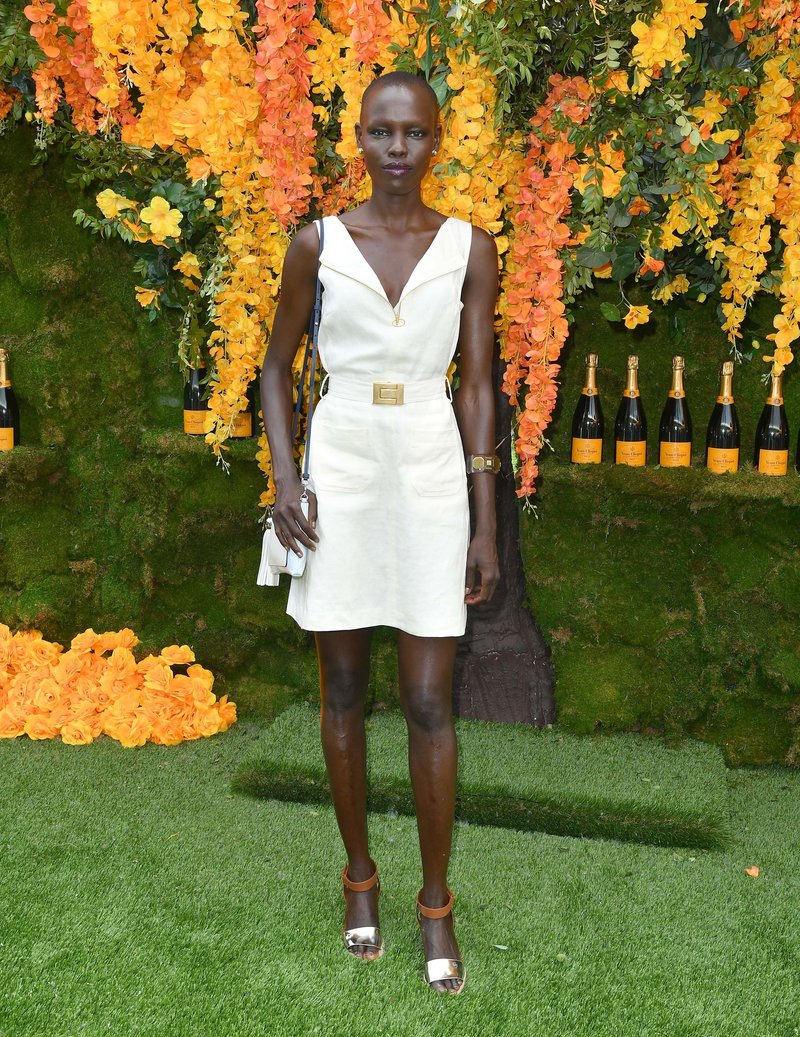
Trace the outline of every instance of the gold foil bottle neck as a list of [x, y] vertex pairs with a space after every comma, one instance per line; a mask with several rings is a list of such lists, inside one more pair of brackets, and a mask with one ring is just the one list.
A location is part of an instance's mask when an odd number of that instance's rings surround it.
[[0, 348], [0, 362], [8, 362], [9, 358], [8, 351], [4, 348]]
[[727, 361], [722, 364], [722, 370], [719, 395], [716, 402], [727, 403], [733, 403], [732, 381], [734, 365], [732, 361]]
[[683, 375], [683, 366], [674, 366], [672, 374], [672, 383], [669, 395], [674, 398], [681, 398], [684, 396]]
[[591, 353], [586, 356], [585, 361], [585, 366], [588, 368], [597, 368], [598, 364], [598, 354]]
[[766, 401], [767, 404], [780, 405], [783, 403], [782, 387], [782, 374], [771, 373], [770, 391]]
[[638, 356], [629, 356], [627, 362], [627, 373], [625, 390], [623, 395], [628, 396], [639, 396], [638, 381]]
[[683, 356], [674, 356], [672, 362], [673, 371], [684, 370], [685, 364]]

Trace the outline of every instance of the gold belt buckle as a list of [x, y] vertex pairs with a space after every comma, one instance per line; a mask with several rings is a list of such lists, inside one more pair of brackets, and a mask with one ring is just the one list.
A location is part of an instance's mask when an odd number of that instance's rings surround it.
[[404, 400], [404, 387], [403, 383], [373, 383], [373, 404], [387, 404], [392, 405], [403, 404]]

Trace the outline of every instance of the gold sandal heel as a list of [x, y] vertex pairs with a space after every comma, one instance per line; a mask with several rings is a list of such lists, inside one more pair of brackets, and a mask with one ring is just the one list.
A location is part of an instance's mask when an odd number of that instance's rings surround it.
[[[466, 968], [460, 959], [450, 958], [434, 958], [425, 961], [424, 976], [426, 982], [431, 990], [433, 984], [447, 980], [459, 980], [461, 984], [454, 990], [447, 988], [447, 993], [454, 995], [460, 994], [464, 988], [467, 976]], [[442, 908], [430, 908], [422, 904], [418, 895], [416, 900], [417, 910], [417, 922], [422, 930], [422, 921], [421, 916], [432, 919], [440, 919], [452, 912], [454, 901], [453, 893], [448, 889], [448, 903]]]
[[[348, 929], [343, 928], [343, 939], [346, 950], [352, 955], [362, 960], [370, 961], [379, 959], [384, 954], [384, 944], [379, 926], [361, 926]], [[361, 882], [350, 880], [347, 874], [347, 864], [342, 871], [343, 895], [345, 887], [353, 891], [360, 892], [370, 890], [377, 885], [377, 895], [380, 896], [380, 881], [378, 876], [377, 867], [370, 878]], [[366, 958], [356, 952], [356, 948], [379, 952], [373, 957]]]

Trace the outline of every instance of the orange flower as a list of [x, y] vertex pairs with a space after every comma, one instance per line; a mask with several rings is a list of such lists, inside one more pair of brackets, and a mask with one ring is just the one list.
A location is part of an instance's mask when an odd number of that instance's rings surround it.
[[61, 736], [63, 741], [68, 744], [89, 744], [93, 741], [94, 737], [91, 725], [86, 720], [75, 720], [64, 725], [61, 729]]
[[183, 664], [191, 663], [195, 661], [195, 654], [189, 646], [185, 645], [180, 646], [172, 645], [161, 650], [160, 657], [164, 662], [170, 665]]

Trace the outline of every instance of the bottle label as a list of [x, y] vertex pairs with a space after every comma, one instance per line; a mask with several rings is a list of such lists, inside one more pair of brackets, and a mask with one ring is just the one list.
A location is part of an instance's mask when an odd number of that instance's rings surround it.
[[727, 472], [735, 472], [738, 470], [739, 458], [739, 448], [717, 448], [709, 447], [707, 453], [707, 467], [709, 471], [719, 474]]
[[0, 451], [11, 450], [14, 446], [14, 431], [13, 427], [2, 427], [0, 430]]
[[768, 396], [765, 402], [769, 405], [781, 406], [784, 402], [783, 396]]
[[680, 442], [676, 443], [668, 442], [661, 442], [659, 452], [659, 462], [662, 467], [670, 467], [691, 466], [691, 442]]
[[734, 397], [732, 396], [718, 395], [716, 399], [716, 403], [727, 404], [734, 404]]
[[615, 459], [617, 464], [622, 464], [634, 466], [644, 466], [646, 463], [646, 441], [642, 441], [628, 442], [616, 441]]
[[249, 412], [242, 412], [235, 416], [232, 428], [231, 436], [235, 438], [249, 437], [252, 436], [252, 414]]
[[183, 414], [184, 418], [184, 432], [188, 434], [204, 434], [211, 431], [213, 420], [213, 413], [209, 410], [184, 410]]
[[761, 448], [759, 452], [758, 472], [765, 474], [781, 476], [787, 474], [788, 468], [788, 449], [780, 450], [769, 450]]
[[8, 380], [6, 380], [0, 379], [0, 388], [10, 388], [12, 383]]
[[603, 442], [601, 438], [590, 439], [582, 438], [572, 438], [572, 444], [571, 459], [573, 463], [593, 464], [597, 464], [601, 463]]
[[581, 391], [582, 395], [587, 396], [594, 396], [598, 394], [598, 390], [596, 388], [592, 388], [584, 387]]
[[628, 398], [637, 398], [641, 395], [638, 389], [624, 389], [622, 396]]
[[678, 399], [683, 399], [686, 395], [685, 391], [681, 390], [671, 390], [667, 393], [669, 398]]

